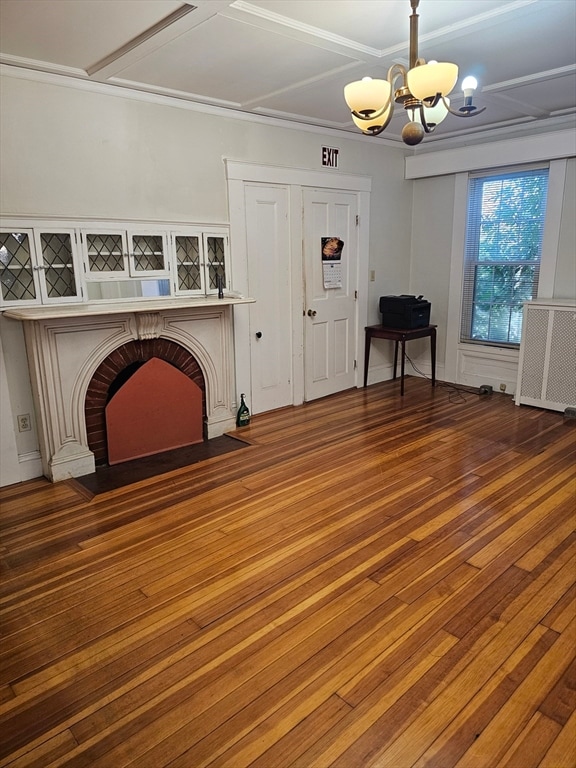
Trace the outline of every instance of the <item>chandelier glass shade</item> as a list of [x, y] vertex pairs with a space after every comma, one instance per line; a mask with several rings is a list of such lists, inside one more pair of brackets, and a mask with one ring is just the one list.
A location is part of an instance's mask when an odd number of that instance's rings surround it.
[[432, 62], [411, 68], [406, 74], [406, 83], [408, 88], [413, 96], [420, 101], [429, 100], [434, 100], [437, 94], [443, 96], [447, 96], [453, 89], [456, 84], [458, 76], [458, 65], [447, 62]]
[[458, 66], [450, 62], [426, 62], [418, 56], [418, 15], [416, 11], [420, 0], [410, 0], [412, 11], [410, 18], [410, 65], [407, 70], [402, 64], [394, 64], [390, 69], [386, 80], [367, 77], [344, 86], [344, 96], [351, 113], [354, 124], [365, 134], [374, 136], [379, 134], [386, 128], [392, 117], [395, 103], [401, 104], [407, 112], [410, 119], [402, 132], [403, 141], [410, 145], [419, 144], [426, 133], [431, 133], [435, 128], [449, 113], [461, 117], [468, 117], [482, 113], [486, 108], [479, 109], [473, 105], [473, 94], [478, 84], [473, 77], [466, 77], [462, 84], [465, 98], [463, 106], [456, 110], [451, 107], [448, 96], [455, 87], [458, 77]]
[[430, 128], [437, 126], [449, 115], [448, 108], [450, 104], [450, 99], [446, 97], [441, 100], [433, 107], [429, 107], [423, 104], [423, 115], [421, 115], [421, 111], [419, 107], [412, 108], [408, 108], [407, 111], [411, 121], [420, 122], [422, 125], [427, 124]]
[[377, 117], [377, 113], [385, 111], [382, 106], [390, 102], [391, 86], [387, 80], [366, 78], [361, 79], [363, 80], [353, 82], [345, 86], [344, 92], [346, 101], [351, 110], [353, 115], [358, 114], [365, 118]]

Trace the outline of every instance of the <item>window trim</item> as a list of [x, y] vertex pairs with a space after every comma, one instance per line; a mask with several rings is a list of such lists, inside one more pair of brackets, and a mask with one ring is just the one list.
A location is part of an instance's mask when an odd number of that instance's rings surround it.
[[[468, 254], [470, 250], [475, 250], [478, 243], [475, 235], [479, 236], [479, 232], [474, 233], [470, 242], [467, 236], [471, 225], [471, 215], [478, 229], [482, 219], [479, 207], [482, 203], [482, 183], [499, 177], [528, 175], [532, 172], [545, 171], [547, 188], [544, 208], [542, 237], [539, 260], [534, 262], [536, 290], [531, 299], [537, 298], [540, 279], [540, 268], [544, 247], [544, 233], [548, 212], [548, 190], [551, 164], [545, 163], [517, 165], [468, 173], [466, 199], [466, 222], [463, 255], [463, 272], [461, 306], [460, 343], [501, 347], [512, 349], [518, 349], [521, 343], [507, 340], [477, 339], [471, 337], [474, 309], [474, 299], [476, 287], [476, 267], [480, 264], [487, 266], [501, 264], [501, 261], [480, 262], [478, 258], [470, 258]], [[504, 262], [508, 267], [515, 264], [524, 265], [529, 264], [521, 259], [516, 262]], [[468, 304], [464, 304], [467, 297]], [[476, 199], [472, 201], [473, 194]]]
[[[487, 362], [497, 367], [503, 353], [507, 356], [519, 356], [519, 349], [480, 342], [460, 342], [465, 237], [466, 233], [467, 196], [469, 172], [462, 172], [454, 175], [454, 202], [453, 211], [449, 293], [447, 319], [445, 362], [445, 372], [446, 380], [462, 384], [461, 361], [467, 350], [484, 351]], [[567, 158], [550, 160], [549, 167], [548, 199], [541, 258], [538, 292], [538, 299], [553, 298], [560, 232], [562, 209], [566, 175]]]

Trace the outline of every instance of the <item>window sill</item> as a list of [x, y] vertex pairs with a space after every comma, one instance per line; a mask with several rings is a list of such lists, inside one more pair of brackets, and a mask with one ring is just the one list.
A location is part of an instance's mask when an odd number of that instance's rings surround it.
[[461, 353], [466, 355], [484, 358], [491, 358], [495, 360], [502, 360], [519, 361], [519, 347], [498, 346], [491, 344], [487, 344], [480, 342], [458, 342], [458, 348]]

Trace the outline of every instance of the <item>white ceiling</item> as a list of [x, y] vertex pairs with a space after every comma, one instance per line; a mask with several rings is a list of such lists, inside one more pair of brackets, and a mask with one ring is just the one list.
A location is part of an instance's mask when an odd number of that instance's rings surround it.
[[[409, 0], [193, 0], [194, 4], [175, 0], [0, 0], [0, 59], [1, 63], [161, 94], [205, 104], [357, 133], [343, 99], [343, 85], [362, 76], [385, 77], [393, 62], [408, 64], [409, 17], [411, 12]], [[458, 63], [461, 75], [474, 74], [481, 85], [475, 103], [488, 108], [482, 115], [468, 119], [449, 116], [426, 143], [495, 129], [499, 135], [573, 124], [576, 113], [576, 0], [421, 0], [419, 8], [419, 56]], [[400, 107], [382, 137], [400, 142], [400, 132], [407, 118]], [[463, 97], [455, 90], [451, 96], [453, 107], [461, 106]]]

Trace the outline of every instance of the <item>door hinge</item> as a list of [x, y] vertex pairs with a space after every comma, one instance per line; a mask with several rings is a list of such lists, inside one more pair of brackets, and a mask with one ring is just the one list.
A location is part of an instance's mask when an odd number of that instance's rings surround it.
[[354, 360], [354, 362], [353, 367], [355, 371], [357, 368], [357, 360]]
[[360, 220], [360, 216], [356, 214], [355, 219], [356, 226], [359, 226]]
[[356, 301], [358, 298], [358, 292], [356, 289], [354, 292], [354, 300]]

